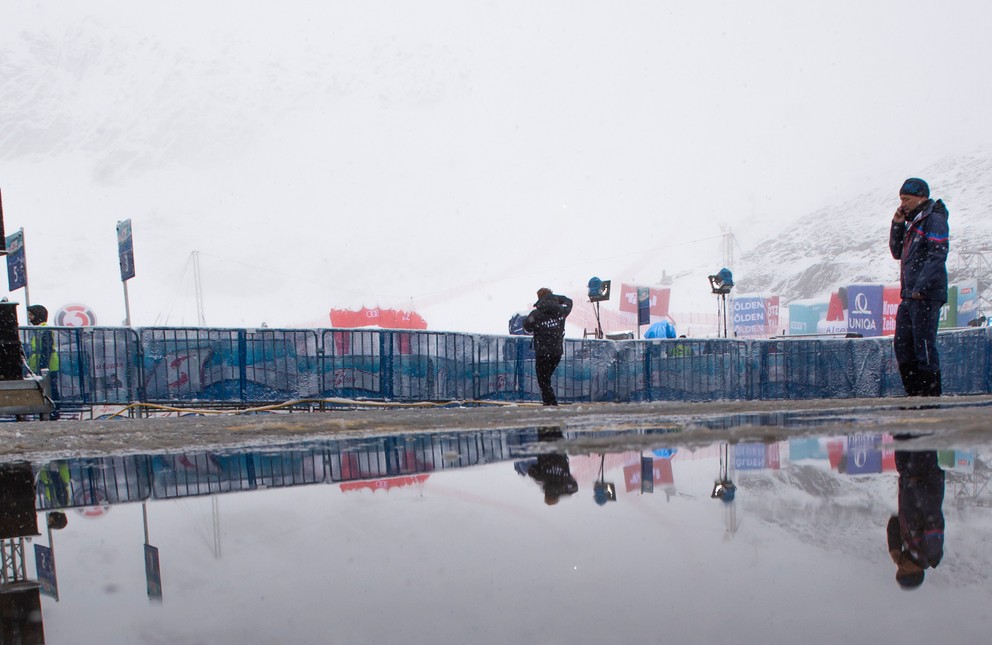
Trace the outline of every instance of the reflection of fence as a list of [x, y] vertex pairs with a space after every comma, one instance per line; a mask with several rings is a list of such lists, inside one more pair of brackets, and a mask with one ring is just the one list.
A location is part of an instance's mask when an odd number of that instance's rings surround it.
[[[61, 366], [57, 377], [63, 405], [119, 404], [136, 402], [241, 406], [298, 399], [347, 398], [392, 401], [538, 401], [539, 393], [534, 375], [534, 357], [529, 338], [417, 331], [373, 330], [274, 330], [268, 329], [47, 327], [54, 335]], [[554, 384], [562, 401], [620, 401], [878, 397], [903, 393], [889, 338], [843, 339], [795, 339], [775, 340], [706, 339], [622, 340], [569, 339]], [[992, 328], [944, 332], [939, 337], [945, 394], [992, 393]], [[30, 327], [19, 330], [26, 348], [39, 329]]]
[[242, 491], [316, 484], [333, 484], [429, 473], [437, 470], [467, 467], [511, 459], [523, 447], [537, 440], [536, 429], [479, 431], [451, 434], [420, 434], [323, 440], [235, 452], [208, 452], [204, 451], [57, 460], [35, 468], [37, 510], [88, 508], [153, 499], [171, 499]]
[[[221, 452], [198, 451], [137, 455], [61, 459], [32, 466], [36, 484], [36, 510], [89, 508], [88, 514], [99, 514], [105, 506], [154, 499], [172, 499], [256, 490], [318, 484], [348, 484], [361, 482], [371, 489], [422, 482], [429, 473], [512, 460], [542, 451], [537, 427], [448, 433], [425, 433], [317, 440]], [[670, 428], [645, 428], [615, 433], [626, 435], [666, 435]], [[360, 486], [342, 486], [343, 491], [356, 489]]]

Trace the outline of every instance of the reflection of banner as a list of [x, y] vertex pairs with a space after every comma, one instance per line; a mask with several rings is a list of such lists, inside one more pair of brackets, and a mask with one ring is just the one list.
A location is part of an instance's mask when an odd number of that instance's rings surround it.
[[883, 289], [883, 306], [882, 329], [882, 335], [894, 335], [895, 331], [895, 323], [898, 306], [901, 301], [900, 290], [899, 285], [886, 285]]
[[738, 470], [759, 470], [765, 468], [767, 452], [765, 444], [761, 443], [740, 443], [735, 446], [734, 454], [735, 468]]
[[752, 337], [765, 335], [767, 329], [766, 302], [765, 297], [755, 296], [739, 296], [733, 300], [733, 326], [735, 335], [741, 337]]
[[883, 296], [883, 285], [863, 285], [850, 285], [847, 290], [848, 298], [848, 323], [847, 327], [849, 331], [859, 333], [865, 337], [881, 336], [882, 330]]
[[968, 326], [971, 321], [976, 319], [978, 315], [978, 289], [977, 280], [971, 279], [958, 282], [957, 317], [957, 322], [958, 326]]
[[57, 601], [59, 599], [58, 590], [57, 578], [53, 552], [50, 548], [39, 544], [35, 544], [35, 556], [37, 576], [40, 586], [40, 592], [43, 594], [53, 598]]
[[162, 600], [162, 584], [158, 548], [149, 544], [144, 544], [146, 583], [147, 594], [149, 598], [157, 600]]
[[882, 452], [879, 448], [882, 438], [880, 434], [855, 434], [847, 437], [847, 443], [845, 457], [845, 473], [852, 474], [882, 473]]

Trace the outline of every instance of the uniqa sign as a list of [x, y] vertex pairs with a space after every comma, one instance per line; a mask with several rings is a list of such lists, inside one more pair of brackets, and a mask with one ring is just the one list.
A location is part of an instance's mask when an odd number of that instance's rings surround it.
[[849, 306], [847, 330], [854, 332], [860, 332], [864, 337], [881, 336], [883, 307], [883, 285], [852, 285], [847, 288]]

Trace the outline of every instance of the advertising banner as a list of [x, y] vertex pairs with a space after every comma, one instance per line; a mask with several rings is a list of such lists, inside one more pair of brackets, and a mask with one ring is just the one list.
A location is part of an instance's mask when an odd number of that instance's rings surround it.
[[650, 289], [646, 287], [638, 287], [637, 291], [638, 309], [637, 307], [638, 321], [638, 325], [646, 325], [650, 324]]
[[789, 306], [789, 335], [798, 335], [813, 334], [817, 333], [817, 326], [819, 321], [826, 313], [828, 306], [826, 302], [820, 303], [805, 302], [801, 303], [791, 303]]
[[882, 335], [894, 335], [896, 323], [896, 315], [899, 304], [901, 302], [900, 289], [899, 285], [887, 285], [883, 287], [883, 306], [882, 329]]
[[950, 328], [957, 327], [958, 288], [955, 284], [948, 287], [947, 302], [941, 307], [938, 326], [940, 328]]
[[127, 281], [135, 276], [132, 236], [131, 221], [132, 220], [128, 219], [117, 223], [118, 251], [121, 277], [121, 281]]
[[848, 296], [848, 331], [860, 333], [863, 337], [871, 337], [880, 336], [882, 332], [883, 290], [882, 285], [863, 285], [850, 285], [847, 290]]
[[13, 291], [27, 286], [27, 274], [23, 229], [10, 236], [6, 237], [8, 285], [8, 290]]
[[[670, 296], [671, 289], [667, 287], [647, 287], [648, 293], [648, 304], [650, 316], [655, 317], [664, 317], [669, 314]], [[639, 314], [641, 299], [640, 290], [646, 288], [621, 282], [619, 305], [619, 311], [635, 314]], [[647, 321], [639, 324], [648, 324]]]
[[973, 279], [969, 279], [957, 283], [957, 322], [958, 326], [967, 326], [978, 317], [978, 287], [977, 280]]
[[766, 330], [766, 335], [775, 335], [785, 332], [779, 329], [780, 323], [780, 296], [769, 296], [765, 300]]
[[636, 314], [638, 310], [638, 286], [622, 283], [619, 304], [619, 310], [625, 312]]
[[737, 296], [733, 302], [733, 324], [734, 334], [739, 337], [753, 337], [765, 335], [767, 328], [767, 322], [765, 298], [760, 296]]

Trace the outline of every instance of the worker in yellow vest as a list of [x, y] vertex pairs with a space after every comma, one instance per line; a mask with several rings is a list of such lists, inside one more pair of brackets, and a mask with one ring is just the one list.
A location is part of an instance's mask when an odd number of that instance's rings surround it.
[[[59, 407], [58, 374], [60, 365], [59, 357], [54, 344], [54, 336], [51, 330], [44, 330], [39, 332], [32, 333], [28, 349], [27, 364], [30, 371], [36, 375], [40, 375], [42, 369], [48, 369], [50, 377], [50, 393], [54, 408], [50, 415], [50, 420], [57, 420], [60, 416]], [[30, 305], [27, 310], [29, 323], [33, 326], [47, 326], [48, 312], [43, 305]]]

